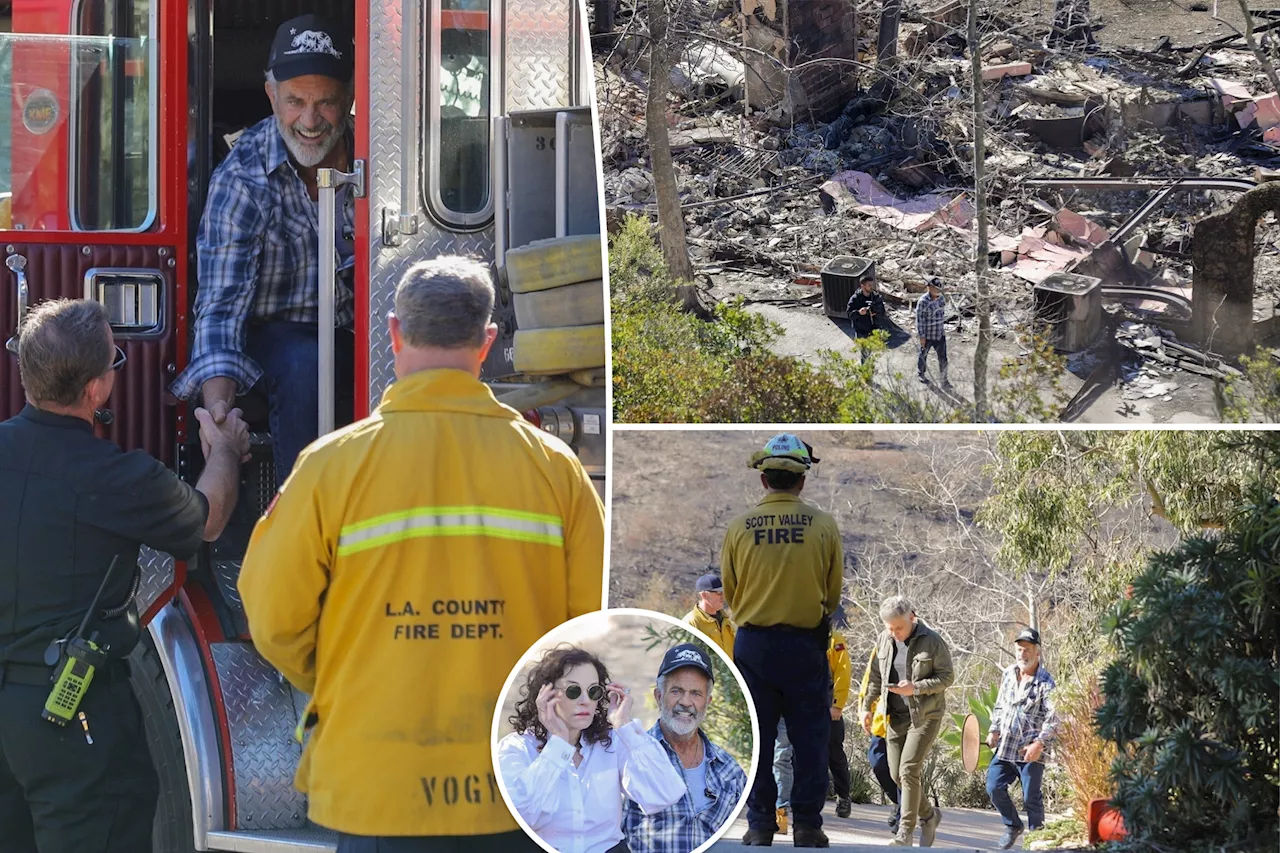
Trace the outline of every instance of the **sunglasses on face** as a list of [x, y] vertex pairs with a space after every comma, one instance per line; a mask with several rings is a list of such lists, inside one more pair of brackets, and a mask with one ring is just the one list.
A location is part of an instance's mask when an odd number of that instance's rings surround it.
[[[592, 701], [598, 701], [604, 696], [604, 688], [598, 684], [593, 684], [586, 690], [588, 698]], [[581, 696], [583, 691], [582, 687], [576, 684], [571, 684], [564, 689], [566, 697], [571, 700], [576, 700]]]

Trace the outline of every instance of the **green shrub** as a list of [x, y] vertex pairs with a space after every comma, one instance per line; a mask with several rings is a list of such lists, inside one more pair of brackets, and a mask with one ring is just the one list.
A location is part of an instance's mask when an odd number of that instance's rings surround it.
[[1224, 421], [1245, 422], [1260, 419], [1266, 422], [1280, 421], [1280, 364], [1269, 350], [1260, 350], [1256, 356], [1242, 356], [1239, 360], [1239, 367], [1244, 373], [1243, 377], [1230, 380], [1224, 385], [1222, 416]]
[[1261, 484], [1238, 505], [1221, 536], [1188, 538], [1176, 550], [1155, 555], [1132, 583], [1132, 592], [1104, 617], [1103, 624], [1117, 657], [1101, 674], [1104, 700], [1095, 718], [1101, 735], [1116, 744], [1119, 754], [1112, 767], [1116, 802], [1132, 840], [1140, 846], [1171, 850], [1274, 849], [1280, 825], [1280, 718], [1277, 650], [1280, 646], [1280, 502]]

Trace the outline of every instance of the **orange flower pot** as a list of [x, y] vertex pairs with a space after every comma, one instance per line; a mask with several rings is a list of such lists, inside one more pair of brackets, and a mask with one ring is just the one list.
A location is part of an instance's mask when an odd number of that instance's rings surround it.
[[1112, 805], [1110, 799], [1094, 799], [1089, 802], [1087, 818], [1088, 840], [1090, 846], [1109, 841], [1118, 841], [1124, 839], [1127, 835], [1120, 812]]

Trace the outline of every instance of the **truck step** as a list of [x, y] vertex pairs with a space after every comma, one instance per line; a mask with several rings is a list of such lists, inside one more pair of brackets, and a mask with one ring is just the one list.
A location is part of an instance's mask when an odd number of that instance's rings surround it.
[[207, 833], [207, 842], [209, 850], [232, 851], [240, 853], [329, 853], [336, 851], [338, 836], [336, 832], [318, 827], [278, 830], [232, 831], [215, 831]]

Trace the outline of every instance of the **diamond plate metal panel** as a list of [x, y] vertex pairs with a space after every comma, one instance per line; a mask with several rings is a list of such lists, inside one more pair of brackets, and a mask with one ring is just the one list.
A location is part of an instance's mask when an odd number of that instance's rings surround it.
[[141, 574], [140, 584], [136, 602], [138, 614], [144, 614], [174, 580], [174, 558], [169, 554], [156, 551], [146, 546], [141, 546], [139, 553], [138, 563]]
[[505, 72], [506, 76], [505, 110], [539, 109], [570, 105], [571, 75], [570, 25], [572, 0], [506, 0]]
[[242, 564], [241, 561], [219, 560], [213, 562], [213, 572], [215, 581], [219, 591], [231, 614], [237, 636], [244, 637], [249, 637], [249, 628], [237, 584]]
[[215, 643], [210, 646], [225, 703], [231, 742], [235, 781], [237, 830], [299, 829], [306, 826], [306, 797], [293, 788], [293, 777], [302, 751], [293, 736], [300, 710], [293, 688], [247, 643]]
[[[495, 254], [493, 227], [467, 234], [442, 228], [420, 209], [421, 226], [418, 234], [402, 238], [399, 247], [381, 246], [383, 210], [399, 210], [401, 159], [400, 132], [402, 117], [413, 120], [417, 105], [403, 110], [400, 95], [401, 0], [373, 0], [370, 5], [370, 68], [369, 95], [370, 147], [367, 174], [369, 183], [370, 287], [370, 349], [369, 406], [373, 409], [395, 377], [386, 320], [393, 304], [395, 286], [413, 262], [448, 254], [468, 255], [492, 262]], [[508, 0], [505, 13], [507, 31], [504, 42], [505, 110], [564, 106], [570, 104], [570, 5], [578, 0]], [[503, 287], [494, 319], [501, 329], [495, 348], [509, 347], [515, 323], [509, 295]], [[493, 0], [495, 8], [500, 8], [503, 0]]]

